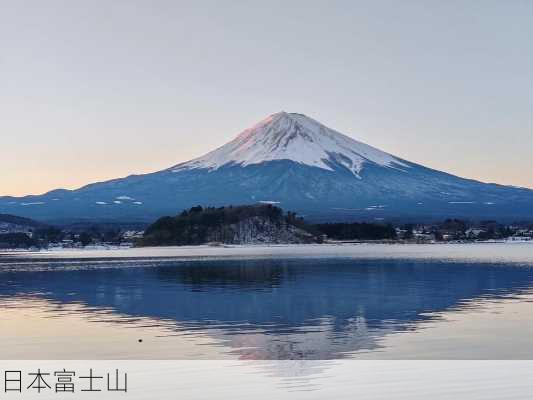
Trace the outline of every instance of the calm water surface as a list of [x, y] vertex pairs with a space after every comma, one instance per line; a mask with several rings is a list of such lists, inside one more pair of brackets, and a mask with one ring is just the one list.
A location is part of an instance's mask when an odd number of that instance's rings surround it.
[[0, 257], [0, 359], [219, 359], [223, 358], [264, 359], [418, 358], [441, 359], [533, 358], [533, 244], [485, 244], [448, 246], [344, 246], [339, 249], [318, 246], [269, 248], [254, 252], [249, 249], [205, 249], [206, 254], [192, 254], [200, 250], [150, 250], [145, 255], [138, 251], [66, 252], [6, 255]]

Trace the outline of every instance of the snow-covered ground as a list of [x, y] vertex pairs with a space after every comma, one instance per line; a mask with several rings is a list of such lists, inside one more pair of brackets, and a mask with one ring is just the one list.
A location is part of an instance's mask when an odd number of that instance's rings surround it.
[[522, 263], [533, 266], [533, 242], [523, 242], [511, 243], [502, 243], [435, 244], [327, 244], [291, 245], [282, 245], [210, 246], [151, 247], [137, 248], [104, 248], [82, 249], [58, 249], [46, 251], [29, 252], [3, 253], [4, 255], [23, 256], [28, 258], [51, 259], [81, 258], [86, 259], [140, 258], [147, 259], [167, 258], [176, 259], [221, 259], [284, 258], [352, 258], [385, 259], [426, 259], [489, 262], [495, 263], [502, 262]]

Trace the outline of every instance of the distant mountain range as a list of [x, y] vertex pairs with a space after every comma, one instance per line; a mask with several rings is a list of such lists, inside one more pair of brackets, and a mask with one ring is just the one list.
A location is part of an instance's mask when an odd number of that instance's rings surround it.
[[88, 185], [76, 190], [55, 190], [43, 195], [19, 197], [0, 197], [0, 212], [19, 215], [49, 222], [94, 221], [151, 221], [163, 215], [174, 215], [194, 205], [214, 206], [261, 203], [276, 204], [286, 210], [293, 210], [311, 220], [372, 220], [401, 219], [418, 221], [454, 217], [476, 219], [533, 220], [533, 189], [484, 183], [459, 177], [422, 166], [397, 157], [346, 136], [302, 114], [281, 112], [272, 115], [242, 133], [225, 145], [201, 157], [155, 173], [136, 175]]

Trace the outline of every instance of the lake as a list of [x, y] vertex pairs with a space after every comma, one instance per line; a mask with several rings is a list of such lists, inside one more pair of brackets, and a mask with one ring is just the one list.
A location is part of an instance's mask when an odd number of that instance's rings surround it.
[[196, 360], [206, 359], [277, 360], [390, 359], [532, 359], [533, 353], [533, 244], [494, 244], [421, 245], [319, 245], [299, 246], [199, 247], [9, 253], [0, 255], [0, 353], [3, 359], [173, 359]]

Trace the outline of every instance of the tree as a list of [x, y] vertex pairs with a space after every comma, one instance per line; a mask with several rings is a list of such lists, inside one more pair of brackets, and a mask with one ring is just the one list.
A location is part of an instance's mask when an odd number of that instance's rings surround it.
[[90, 234], [86, 232], [80, 233], [79, 240], [84, 248], [85, 247], [91, 243], [92, 243], [92, 238]]
[[414, 226], [411, 224], [407, 224], [406, 226], [405, 224], [404, 231], [405, 229], [404, 239], [409, 240], [413, 238], [414, 237], [414, 233], [413, 232]]

